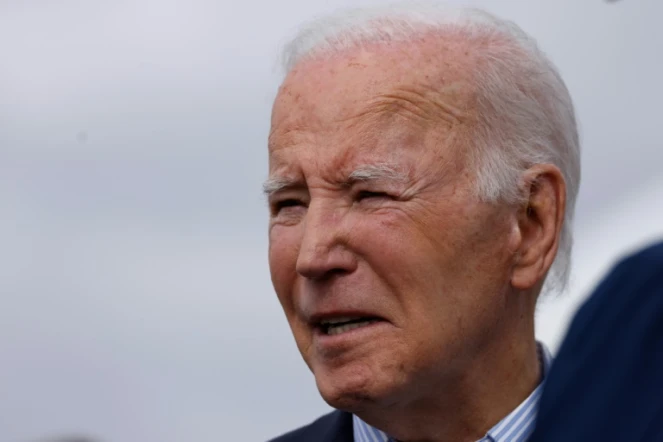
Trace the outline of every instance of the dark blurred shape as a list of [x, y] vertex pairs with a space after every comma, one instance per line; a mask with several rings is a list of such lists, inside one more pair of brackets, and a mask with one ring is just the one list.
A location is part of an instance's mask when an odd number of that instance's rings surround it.
[[615, 266], [575, 316], [546, 380], [535, 431], [529, 442], [646, 441], [663, 441], [663, 242], [628, 257]]

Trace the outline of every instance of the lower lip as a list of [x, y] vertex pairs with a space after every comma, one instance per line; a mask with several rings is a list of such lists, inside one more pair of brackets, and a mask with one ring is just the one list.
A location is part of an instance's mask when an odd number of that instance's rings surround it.
[[321, 350], [340, 350], [358, 345], [373, 337], [377, 334], [383, 332], [385, 327], [390, 326], [387, 321], [380, 320], [361, 327], [355, 328], [339, 334], [333, 335], [329, 335], [317, 326], [314, 335], [314, 340], [316, 345]]

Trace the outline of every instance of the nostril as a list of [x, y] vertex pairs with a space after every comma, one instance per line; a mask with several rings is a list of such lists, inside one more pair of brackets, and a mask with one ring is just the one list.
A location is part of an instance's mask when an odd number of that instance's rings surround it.
[[316, 277], [315, 278], [315, 279], [320, 280], [330, 280], [336, 277], [337, 277], [350, 273], [347, 269], [334, 268]]
[[327, 279], [349, 273], [349, 269], [342, 268], [338, 267], [332, 267], [320, 265], [321, 266], [303, 265], [301, 266], [297, 265], [297, 271], [300, 275], [310, 279]]

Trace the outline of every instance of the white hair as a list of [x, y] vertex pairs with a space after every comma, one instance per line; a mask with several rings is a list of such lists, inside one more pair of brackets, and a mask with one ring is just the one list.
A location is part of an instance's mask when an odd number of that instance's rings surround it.
[[454, 7], [432, 3], [407, 2], [382, 7], [348, 10], [315, 20], [304, 26], [284, 48], [282, 62], [286, 74], [297, 64], [307, 58], [329, 55], [371, 43], [411, 41], [425, 33], [433, 32], [444, 35], [456, 35], [469, 44], [479, 61], [477, 71], [473, 73], [477, 96], [478, 125], [472, 136], [469, 158], [477, 175], [476, 196], [485, 201], [523, 202], [522, 173], [534, 164], [552, 163], [561, 170], [566, 184], [567, 202], [558, 253], [545, 283], [544, 292], [563, 291], [568, 283], [572, 242], [572, 220], [580, 179], [580, 146], [574, 109], [568, 90], [555, 67], [530, 36], [512, 22], [500, 19], [484, 11], [465, 7]]

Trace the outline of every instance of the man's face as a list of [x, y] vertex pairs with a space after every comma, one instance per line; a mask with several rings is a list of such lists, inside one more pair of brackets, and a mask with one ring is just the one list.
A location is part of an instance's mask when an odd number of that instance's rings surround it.
[[417, 401], [443, 383], [454, 382], [498, 336], [505, 324], [505, 300], [509, 286], [516, 221], [511, 207], [481, 203], [473, 195], [473, 175], [467, 166], [465, 152], [474, 123], [472, 93], [462, 62], [446, 62], [461, 58], [464, 51], [452, 48], [444, 52], [424, 44], [416, 50], [407, 47], [356, 51], [323, 60], [304, 61], [288, 75], [275, 102], [269, 143], [270, 195], [269, 260], [272, 280], [302, 356], [314, 374], [322, 396], [333, 406], [356, 412], [371, 403], [386, 405]]

